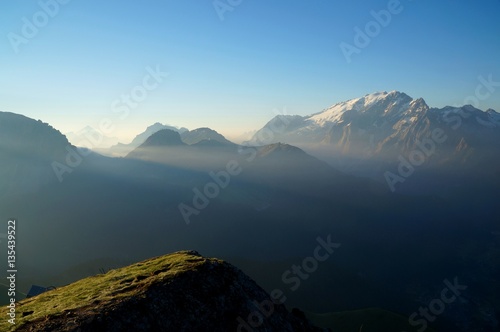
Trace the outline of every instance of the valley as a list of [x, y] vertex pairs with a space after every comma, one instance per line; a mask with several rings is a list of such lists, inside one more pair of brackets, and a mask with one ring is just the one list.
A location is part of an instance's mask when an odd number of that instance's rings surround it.
[[[12, 114], [0, 113], [0, 128], [33, 128], [28, 130], [10, 130], [8, 138], [19, 145], [18, 154], [3, 154], [1, 162], [2, 177], [0, 210], [3, 218], [14, 215], [19, 221], [19, 289], [26, 293], [31, 284], [59, 287], [87, 276], [167, 253], [188, 249], [231, 261], [272, 294], [279, 291], [287, 306], [317, 313], [351, 311], [379, 307], [407, 317], [439, 293], [443, 280], [457, 277], [468, 286], [458, 301], [447, 307], [431, 327], [461, 330], [454, 322], [463, 320], [460, 326], [496, 326], [492, 316], [500, 309], [497, 299], [488, 295], [500, 286], [494, 276], [498, 273], [499, 241], [494, 232], [500, 228], [493, 208], [499, 181], [494, 168], [483, 168], [477, 175], [478, 158], [497, 159], [495, 146], [487, 154], [468, 147], [456, 154], [456, 148], [441, 148], [451, 142], [451, 133], [444, 134], [429, 126], [422, 126], [423, 133], [413, 133], [422, 140], [394, 143], [389, 147], [375, 141], [381, 154], [395, 156], [418, 150], [430, 160], [414, 167], [406, 182], [397, 183], [396, 191], [376, 177], [365, 176], [353, 168], [347, 173], [329, 163], [316, 158], [297, 147], [269, 140], [263, 145], [236, 145], [210, 129], [179, 132], [158, 126], [139, 144], [125, 157], [112, 157], [74, 147], [63, 135], [43, 123]], [[490, 139], [498, 129], [469, 131], [465, 125], [454, 132], [455, 136], [466, 135], [471, 142]], [[374, 164], [410, 172], [411, 153], [407, 161], [371, 156]], [[335, 242], [335, 252], [323, 262], [316, 258], [315, 243]], [[51, 165], [77, 160], [71, 171], [59, 175]], [[373, 99], [383, 106], [369, 106], [376, 111], [392, 103], [377, 95]], [[451, 164], [446, 161], [466, 155], [466, 163]], [[359, 101], [346, 103], [354, 106], [353, 112], [363, 112]], [[354, 145], [341, 140], [333, 144]], [[460, 186], [453, 185], [458, 173]], [[27, 166], [35, 164], [44, 165], [35, 169]], [[35, 141], [41, 145], [32, 153]], [[30, 187], [21, 185], [30, 178]], [[277, 141], [286, 138], [275, 133]]]

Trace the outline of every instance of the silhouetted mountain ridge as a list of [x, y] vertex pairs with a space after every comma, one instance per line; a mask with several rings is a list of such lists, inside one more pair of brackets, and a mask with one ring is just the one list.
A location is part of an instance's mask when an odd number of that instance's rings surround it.
[[158, 131], [146, 139], [144, 143], [139, 146], [142, 147], [151, 147], [172, 146], [182, 146], [186, 144], [181, 140], [181, 137], [178, 132], [168, 129], [163, 129]]
[[7, 112], [0, 112], [0, 150], [2, 154], [6, 154], [22, 156], [27, 156], [35, 158], [43, 158], [47, 159], [58, 158], [65, 153], [65, 149], [69, 144], [67, 138], [59, 131], [55, 129], [50, 125], [39, 120], [37, 121], [19, 114]]
[[181, 133], [188, 130], [185, 127], [179, 128], [172, 126], [164, 125], [158, 122], [157, 122], [152, 125], [147, 127], [145, 131], [135, 136], [135, 137], [131, 142], [127, 144], [119, 143], [111, 147], [108, 151], [103, 151], [112, 156], [123, 156], [129, 153], [136, 148], [142, 144], [152, 135], [157, 132], [161, 130], [166, 129], [172, 130]]
[[20, 115], [8, 112], [0, 112], [0, 196], [26, 192], [34, 192], [44, 185], [57, 180], [51, 166], [52, 162], [59, 162], [64, 163], [69, 150], [74, 150], [65, 136], [48, 124]]
[[230, 145], [235, 145], [225, 138], [225, 137], [214, 130], [204, 127], [205, 128], [200, 128], [190, 131], [186, 131], [181, 134], [181, 138], [183, 142], [190, 145], [199, 143], [205, 141], [215, 141], [223, 144]]

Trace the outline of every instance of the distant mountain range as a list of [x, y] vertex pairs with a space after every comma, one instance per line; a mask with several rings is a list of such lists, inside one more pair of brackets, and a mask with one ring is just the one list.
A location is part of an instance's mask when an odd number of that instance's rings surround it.
[[[414, 99], [402, 92], [392, 91], [390, 92], [378, 92], [335, 104], [327, 109], [309, 116], [287, 115], [278, 115], [254, 134], [252, 138], [243, 144], [251, 146], [257, 146], [281, 142], [300, 147], [308, 153], [329, 163], [339, 170], [358, 176], [366, 176], [385, 184], [392, 190], [409, 190], [410, 186], [403, 186], [410, 174], [417, 173], [413, 181], [420, 181], [419, 177], [429, 178], [446, 172], [447, 182], [453, 182], [455, 178], [464, 172], [472, 173], [481, 166], [481, 176], [488, 176], [500, 181], [500, 171], [496, 166], [500, 161], [500, 145], [496, 144], [500, 139], [500, 114], [491, 109], [484, 112], [469, 105], [458, 107], [430, 108], [422, 98]], [[178, 132], [183, 143], [200, 147], [204, 145], [219, 146], [236, 146], [211, 128], [201, 128], [190, 131], [185, 128], [178, 128], [155, 123], [140, 134], [129, 144], [120, 143], [106, 150], [100, 149], [100, 153], [113, 156], [137, 156], [138, 151], [131, 153], [156, 132], [166, 129]], [[401, 173], [399, 169], [409, 169]], [[424, 188], [427, 192], [433, 188]]]
[[86, 126], [78, 132], [69, 132], [65, 134], [67, 138], [73, 145], [80, 146], [89, 145], [85, 142], [91, 142], [92, 148], [101, 149], [105, 149], [118, 144], [119, 140], [117, 137], [110, 137], [103, 134], [96, 129], [90, 126]]
[[444, 131], [454, 130], [458, 133], [454, 139], [445, 145], [455, 147], [463, 139], [470, 143], [492, 145], [489, 140], [497, 137], [500, 126], [500, 114], [490, 109], [485, 112], [479, 110], [469, 105], [461, 107], [430, 108], [422, 98], [414, 99], [404, 93], [396, 91], [371, 94], [344, 102], [338, 103], [323, 111], [309, 116], [278, 115], [256, 133], [249, 143], [255, 144], [259, 142], [260, 137], [266, 136], [266, 131], [273, 133], [274, 141], [281, 141], [293, 144], [317, 143], [330, 145], [343, 154], [367, 157], [380, 153], [392, 155], [394, 148], [397, 153], [416, 148], [416, 141], [420, 140], [429, 135], [431, 130], [435, 128], [440, 128]]
[[[401, 92], [391, 91], [371, 94], [344, 102], [338, 103], [323, 111], [309, 116], [285, 115], [278, 115], [257, 132], [247, 144], [256, 145], [266, 136], [266, 143], [283, 142], [299, 146], [309, 153], [327, 161], [339, 169], [352, 174], [371, 177], [381, 182], [392, 182], [392, 189], [400, 183], [405, 181], [407, 173], [413, 173], [413, 169], [418, 168], [421, 173], [432, 171], [442, 173], [462, 174], [464, 172], [474, 172], [480, 167], [482, 175], [492, 177], [497, 181], [500, 177], [500, 172], [497, 166], [500, 162], [500, 114], [490, 109], [484, 112], [469, 105], [458, 107], [430, 108], [422, 98], [414, 99]], [[410, 169], [406, 172], [397, 172], [398, 167]]]
[[35, 284], [59, 286], [98, 272], [99, 265], [89, 273], [89, 262], [116, 261], [130, 262], [188, 248], [236, 262], [268, 291], [283, 287], [282, 273], [312, 254], [311, 243], [320, 235], [330, 235], [343, 244], [341, 252], [323, 265], [294, 292], [287, 291], [288, 304], [313, 312], [331, 312], [372, 307], [380, 307], [409, 316], [441, 293], [443, 279], [457, 277], [469, 287], [462, 300], [448, 307], [433, 326], [455, 331], [475, 331], [472, 327], [498, 328], [500, 305], [498, 298], [500, 227], [496, 205], [500, 184], [498, 173], [498, 112], [482, 112], [470, 106], [430, 109], [422, 99], [415, 100], [400, 92], [373, 94], [335, 105], [325, 111], [309, 116], [278, 116], [257, 132], [251, 141], [243, 145], [234, 144], [210, 128], [200, 128], [192, 131], [155, 124], [122, 149], [120, 159], [76, 148], [58, 131], [47, 124], [15, 114], [0, 112], [0, 220], [17, 217], [23, 244], [19, 249], [23, 274], [19, 279], [19, 289]]
[[[164, 125], [160, 123], [155, 123], [147, 128], [145, 131], [138, 135], [128, 144], [119, 143], [113, 146], [108, 150], [100, 150], [103, 154], [114, 156], [125, 156], [143, 144], [146, 143], [146, 146], [152, 144], [152, 142], [146, 142], [151, 136], [160, 131], [170, 131], [178, 133], [181, 142], [187, 145], [233, 145], [235, 144], [227, 140], [224, 136], [209, 128], [200, 128], [190, 131], [185, 128], [180, 128]], [[181, 145], [179, 141], [177, 145]], [[166, 136], [165, 132], [162, 133]]]
[[166, 129], [172, 130], [181, 133], [189, 130], [185, 128], [179, 128], [162, 124], [157, 122], [150, 126], [148, 126], [145, 131], [137, 135], [130, 143], [126, 144], [122, 143], [118, 143], [112, 146], [107, 150], [102, 150], [99, 152], [112, 156], [125, 156], [140, 145], [145, 142], [148, 137], [161, 130]]

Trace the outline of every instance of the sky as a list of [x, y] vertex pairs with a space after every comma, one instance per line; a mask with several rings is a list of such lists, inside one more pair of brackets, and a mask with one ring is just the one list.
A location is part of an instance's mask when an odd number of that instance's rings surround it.
[[155, 122], [188, 128], [209, 127], [234, 140], [241, 133], [258, 129], [278, 113], [306, 115], [318, 112], [336, 103], [377, 91], [401, 90], [414, 98], [423, 97], [431, 107], [470, 104], [484, 110], [491, 108], [500, 111], [500, 78], [500, 1], [404, 0], [308, 0], [169, 0], [129, 1], [59, 0], [23, 1], [5, 0], [0, 3], [0, 111], [9, 111], [44, 121], [64, 133], [79, 130], [88, 125], [98, 128], [104, 120], [107, 136], [117, 136], [124, 144]]

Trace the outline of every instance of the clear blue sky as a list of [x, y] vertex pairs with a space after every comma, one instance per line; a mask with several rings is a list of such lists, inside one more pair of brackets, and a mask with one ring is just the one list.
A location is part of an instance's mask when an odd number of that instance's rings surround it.
[[[287, 113], [304, 115], [317, 112], [337, 102], [377, 91], [400, 90], [415, 98], [422, 97], [432, 106], [463, 104], [466, 97], [474, 95], [479, 75], [500, 82], [500, 1], [401, 0], [402, 12], [392, 15], [391, 22], [372, 38], [370, 44], [352, 57], [348, 64], [339, 46], [343, 42], [354, 45], [354, 27], [364, 28], [373, 18], [369, 12], [387, 9], [389, 1], [331, 0], [244, 0], [220, 18], [211, 0], [112, 1], [72, 0], [60, 7], [58, 12], [26, 44], [20, 44], [16, 53], [8, 37], [11, 32], [22, 37], [23, 17], [31, 21], [41, 9], [39, 2], [6, 0], [0, 3], [0, 110], [18, 113], [48, 122], [63, 132], [75, 131], [87, 125], [95, 126], [103, 118], [111, 118], [116, 128], [112, 135], [128, 139], [156, 121], [190, 128], [208, 126], [230, 137], [236, 132], [257, 129], [276, 114], [272, 111], [286, 109]], [[170, 75], [122, 120], [112, 110], [111, 104], [143, 81], [148, 66], [154, 68], [158, 65]], [[500, 112], [500, 86], [488, 98], [480, 101], [480, 109], [493, 108]], [[43, 14], [37, 17], [43, 26]]]

